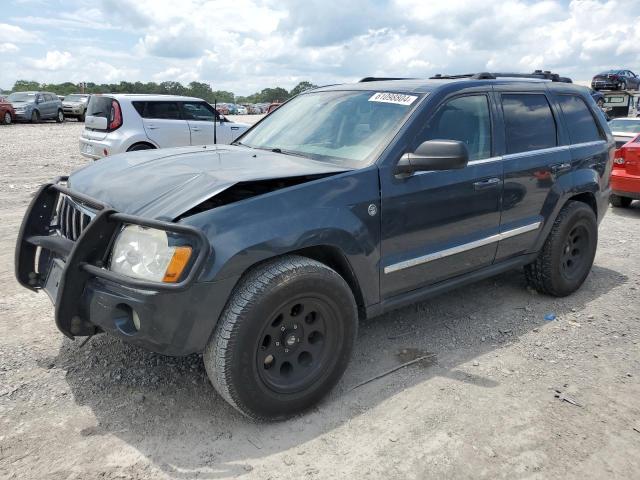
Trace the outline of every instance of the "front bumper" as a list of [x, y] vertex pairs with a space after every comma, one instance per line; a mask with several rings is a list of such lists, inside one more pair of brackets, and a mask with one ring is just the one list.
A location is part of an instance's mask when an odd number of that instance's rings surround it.
[[[21, 226], [16, 248], [15, 266], [17, 279], [23, 286], [35, 291], [43, 290], [48, 293], [55, 305], [55, 321], [59, 330], [70, 338], [106, 331], [127, 341], [160, 353], [171, 355], [182, 355], [202, 351], [237, 279], [231, 278], [211, 283], [195, 281], [210, 255], [209, 243], [202, 232], [192, 227], [168, 222], [160, 222], [118, 213], [106, 205], [86, 196], [69, 190], [56, 182], [44, 185], [33, 199]], [[193, 245], [196, 255], [186, 275], [175, 284], [139, 280], [117, 274], [104, 268], [114, 238], [125, 223], [163, 229], [185, 235]], [[60, 193], [98, 212], [73, 242], [60, 234], [61, 229], [53, 223]]]
[[15, 119], [19, 121], [30, 121], [31, 119], [32, 111], [16, 111], [15, 114]]
[[611, 185], [612, 193], [619, 196], [640, 200], [640, 176], [627, 173], [624, 169], [614, 168], [611, 174]]

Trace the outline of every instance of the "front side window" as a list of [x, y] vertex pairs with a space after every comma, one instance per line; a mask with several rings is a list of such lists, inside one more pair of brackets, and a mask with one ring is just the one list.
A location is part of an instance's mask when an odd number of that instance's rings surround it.
[[511, 154], [554, 147], [557, 145], [556, 123], [546, 96], [542, 94], [502, 94], [502, 104], [504, 117], [507, 154]]
[[417, 144], [430, 140], [457, 140], [466, 144], [469, 154], [469, 160], [479, 160], [491, 157], [491, 120], [488, 100], [485, 95], [470, 95], [449, 100], [437, 110], [435, 114], [428, 122], [422, 134], [419, 135]]
[[601, 134], [595, 122], [594, 118], [585, 102], [579, 96], [573, 95], [560, 95], [559, 101], [569, 132], [570, 139], [572, 144], [583, 143], [594, 141], [602, 140]]
[[187, 120], [210, 121], [215, 121], [215, 115], [212, 108], [208, 108], [206, 104], [195, 102], [185, 102], [182, 104], [184, 116]]
[[369, 91], [321, 91], [301, 94], [278, 108], [242, 137], [238, 143], [249, 147], [304, 156], [315, 160], [329, 162], [356, 168], [369, 164], [375, 159], [375, 154], [388, 143], [418, 103], [422, 94], [411, 94]]

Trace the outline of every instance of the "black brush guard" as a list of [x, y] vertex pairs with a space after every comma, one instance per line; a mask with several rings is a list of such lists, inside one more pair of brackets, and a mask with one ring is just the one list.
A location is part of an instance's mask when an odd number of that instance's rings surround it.
[[[18, 282], [23, 286], [34, 291], [42, 290], [47, 280], [48, 270], [55, 259], [61, 259], [65, 265], [58, 286], [55, 302], [55, 319], [58, 329], [71, 339], [77, 335], [92, 335], [98, 330], [89, 320], [82, 307], [82, 299], [87, 281], [95, 276], [125, 287], [154, 291], [178, 291], [186, 289], [196, 280], [210, 253], [210, 245], [203, 232], [193, 227], [174, 223], [147, 219], [117, 212], [109, 206], [86, 195], [71, 190], [60, 184], [68, 177], [60, 177], [49, 183], [42, 185], [30, 203], [19, 231], [15, 255], [15, 271]], [[124, 224], [133, 224], [175, 233], [186, 239], [197, 254], [187, 266], [187, 272], [177, 283], [165, 283], [136, 279], [115, 273], [104, 268], [114, 239]], [[72, 241], [57, 234], [55, 226], [51, 225], [60, 193], [97, 211], [96, 215], [76, 240]], [[40, 268], [45, 268], [46, 272], [36, 268], [36, 260]]]

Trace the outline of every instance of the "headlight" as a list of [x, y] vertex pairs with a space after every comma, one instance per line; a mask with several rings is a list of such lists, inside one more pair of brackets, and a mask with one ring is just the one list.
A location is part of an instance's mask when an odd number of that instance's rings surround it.
[[147, 228], [136, 225], [128, 225], [121, 231], [116, 240], [112, 252], [110, 268], [114, 272], [131, 277], [152, 281], [171, 283], [177, 282], [188, 263], [191, 256], [192, 250], [190, 246], [169, 246], [169, 237], [165, 231], [151, 228]]

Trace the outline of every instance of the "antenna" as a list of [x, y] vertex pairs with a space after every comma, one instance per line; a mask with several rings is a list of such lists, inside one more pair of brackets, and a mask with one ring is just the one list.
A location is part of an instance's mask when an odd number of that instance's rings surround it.
[[217, 110], [217, 98], [214, 98], [214, 108], [215, 112], [214, 123], [214, 145], [217, 144], [217, 123], [219, 119], [219, 114]]

